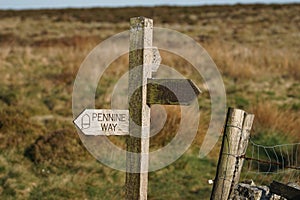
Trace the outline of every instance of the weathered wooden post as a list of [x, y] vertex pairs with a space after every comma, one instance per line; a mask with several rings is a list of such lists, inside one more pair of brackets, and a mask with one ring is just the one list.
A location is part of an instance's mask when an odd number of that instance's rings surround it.
[[152, 73], [158, 69], [161, 60], [158, 49], [152, 46], [153, 23], [152, 19], [141, 17], [137, 17], [130, 20], [130, 41], [129, 64], [129, 88], [128, 92], [129, 110], [91, 109], [85, 109], [73, 121], [76, 126], [81, 132], [87, 136], [101, 136], [120, 135], [127, 136], [126, 141], [127, 145], [126, 164], [125, 197], [129, 200], [147, 200], [147, 195], [148, 175], [149, 153], [150, 119], [150, 107], [152, 104], [175, 105], [189, 105], [200, 94], [200, 90], [191, 80], [185, 79], [152, 79]]
[[254, 119], [254, 115], [245, 113], [244, 116], [244, 120], [242, 129], [241, 138], [239, 144], [238, 150], [238, 154], [237, 154], [239, 159], [237, 161], [237, 165], [238, 163], [239, 167], [237, 170], [237, 172], [234, 177], [233, 182], [234, 186], [236, 186], [238, 184], [243, 165], [245, 159], [244, 156], [246, 153], [250, 137], [250, 133], [253, 123]]
[[[152, 75], [151, 65], [152, 59], [152, 51], [149, 50], [152, 46], [153, 20], [142, 17], [138, 17], [136, 18], [131, 18], [130, 23], [130, 41], [129, 64], [129, 113], [130, 117], [129, 124], [129, 132], [130, 136], [128, 136], [126, 141], [127, 145], [127, 168], [125, 189], [126, 199], [130, 200], [139, 199], [147, 199], [148, 173], [131, 173], [134, 172], [143, 172], [148, 171], [149, 136], [150, 132], [150, 108], [147, 104], [147, 81]], [[132, 154], [131, 152], [136, 153], [138, 154]]]
[[211, 198], [211, 200], [225, 200], [229, 199], [232, 192], [237, 183], [238, 183], [244, 159], [243, 156], [245, 154], [248, 144], [249, 137], [254, 118], [254, 114], [248, 114], [244, 111], [239, 109], [229, 108], [228, 111], [224, 131], [223, 139], [220, 154], [217, 170], [216, 176], [214, 182]]
[[150, 119], [150, 107], [152, 104], [175, 105], [189, 105], [200, 92], [199, 88], [190, 80], [182, 79], [152, 79], [152, 72], [154, 72], [158, 69], [161, 59], [157, 48], [152, 46], [153, 22], [151, 19], [140, 17], [130, 19], [130, 42], [129, 65], [129, 114], [130, 118], [129, 123], [129, 137], [127, 137], [127, 168], [125, 188], [126, 199], [130, 200], [137, 199], [147, 199], [148, 172], [149, 154]]

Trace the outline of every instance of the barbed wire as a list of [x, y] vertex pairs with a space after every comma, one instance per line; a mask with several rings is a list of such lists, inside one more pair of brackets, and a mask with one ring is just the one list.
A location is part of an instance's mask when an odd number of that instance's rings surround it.
[[[248, 157], [244, 155], [240, 157], [243, 158], [246, 160], [256, 161], [262, 163], [270, 164], [274, 165], [278, 165], [278, 166], [282, 165], [282, 163], [269, 161], [262, 160]], [[284, 166], [284, 168], [291, 169], [293, 169], [300, 170], [300, 167], [292, 166]]]
[[265, 180], [268, 179], [281, 181], [285, 180], [285, 182], [291, 182], [291, 180], [297, 180], [294, 182], [299, 182], [300, 176], [300, 168], [298, 159], [300, 154], [299, 149], [300, 143], [284, 144], [274, 145], [270, 146], [266, 146], [256, 143], [250, 139], [249, 144], [246, 155], [239, 156], [246, 161], [248, 165], [244, 165], [243, 170], [244, 178], [249, 177], [249, 174], [254, 174], [254, 176], [251, 176], [250, 179], [256, 180], [266, 184]]

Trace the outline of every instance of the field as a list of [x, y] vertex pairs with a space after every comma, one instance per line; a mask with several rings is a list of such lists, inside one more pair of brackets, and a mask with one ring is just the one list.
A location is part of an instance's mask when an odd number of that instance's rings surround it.
[[[300, 141], [300, 67], [299, 62], [300, 48], [300, 4], [289, 4], [287, 5], [249, 5], [186, 7], [122, 8], [109, 8], [19, 11], [0, 11], [0, 189], [0, 199], [119, 199], [124, 196], [125, 173], [108, 168], [95, 160], [83, 146], [72, 122], [72, 97], [73, 83], [81, 63], [91, 50], [103, 40], [115, 34], [129, 29], [129, 18], [137, 16], [144, 16], [152, 18], [156, 27], [166, 27], [186, 34], [201, 44], [208, 52], [220, 70], [226, 88], [227, 106], [239, 108], [255, 114], [255, 123], [251, 133], [253, 141], [263, 145], [295, 143]], [[149, 199], [209, 199], [212, 185], [207, 184], [209, 179], [214, 179], [220, 145], [220, 141], [205, 159], [199, 159], [199, 150], [210, 119], [210, 100], [208, 92], [202, 84], [198, 86], [204, 91], [199, 98], [201, 113], [201, 119], [197, 136], [189, 150], [179, 159], [171, 165], [161, 170], [149, 173]], [[110, 107], [110, 92], [120, 76], [128, 70], [128, 57], [124, 56], [113, 63], [101, 83], [107, 87], [97, 89], [96, 100], [96, 107]], [[174, 135], [178, 123], [180, 110], [172, 106], [167, 106], [168, 115], [173, 117], [169, 118], [163, 130], [151, 140], [151, 148], [155, 149], [165, 145]], [[162, 63], [173, 67], [187, 77], [193, 79], [193, 71], [183, 67], [184, 61], [165, 55], [162, 59]], [[114, 142], [124, 147], [124, 141], [113, 138]]]

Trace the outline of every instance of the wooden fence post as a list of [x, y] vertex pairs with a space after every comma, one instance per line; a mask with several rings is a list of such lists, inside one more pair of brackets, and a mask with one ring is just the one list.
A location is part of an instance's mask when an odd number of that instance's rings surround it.
[[250, 137], [250, 133], [253, 123], [254, 119], [254, 115], [252, 114], [246, 114], [245, 112], [243, 126], [242, 130], [241, 139], [239, 145], [238, 153], [239, 159], [237, 160], [238, 162], [239, 167], [236, 174], [235, 175], [233, 181], [234, 186], [236, 186], [238, 184], [244, 161], [245, 160], [243, 156], [244, 155], [246, 154], [246, 149], [247, 151], [248, 144]]
[[217, 170], [216, 177], [214, 181], [213, 189], [212, 191], [211, 200], [225, 200], [229, 199], [232, 192], [234, 188], [239, 181], [240, 174], [242, 169], [243, 161], [244, 161], [243, 156], [245, 154], [248, 144], [249, 137], [251, 128], [253, 123], [254, 115], [252, 114], [248, 114], [244, 111], [239, 109], [229, 108], [228, 111], [225, 125], [223, 138]]
[[[127, 146], [127, 169], [125, 187], [126, 200], [143, 200], [147, 199], [148, 172], [148, 163], [150, 124], [150, 108], [147, 104], [147, 81], [152, 75], [151, 63], [152, 61], [152, 45], [153, 23], [152, 19], [142, 17], [130, 18], [130, 41], [129, 64], [129, 95], [129, 113], [130, 117], [129, 124], [129, 135], [126, 140]], [[133, 172], [145, 172], [143, 173], [131, 173]], [[131, 152], [135, 153], [137, 154], [132, 154]]]

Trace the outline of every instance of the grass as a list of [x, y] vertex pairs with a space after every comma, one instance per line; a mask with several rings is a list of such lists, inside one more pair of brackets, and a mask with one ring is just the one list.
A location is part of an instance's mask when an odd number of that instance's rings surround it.
[[[23, 11], [0, 11], [0, 115], [0, 199], [119, 199], [124, 196], [124, 173], [109, 168], [96, 161], [86, 150], [80, 140], [72, 123], [72, 95], [73, 83], [80, 65], [86, 56], [98, 43], [112, 35], [129, 29], [128, 21], [130, 17], [142, 15], [153, 18], [155, 26], [170, 28], [185, 33], [199, 42], [208, 52], [216, 63], [222, 75], [226, 89], [228, 106], [240, 108], [256, 115], [251, 139], [260, 144], [272, 145], [299, 141], [300, 74], [299, 59], [299, 3], [289, 5], [253, 5], [182, 7], [129, 8], [111, 9], [106, 8], [55, 10]], [[203, 92], [199, 99], [201, 118], [197, 135], [190, 149], [179, 159], [170, 166], [149, 174], [149, 199], [209, 199], [211, 188], [207, 181], [214, 178], [219, 151], [220, 141], [206, 159], [198, 159], [198, 153], [210, 121], [210, 96], [202, 79], [197, 76], [191, 65], [178, 56], [162, 51], [162, 63], [173, 67], [187, 78], [193, 79]], [[99, 80], [104, 87], [97, 87], [96, 98], [96, 107], [107, 109], [110, 105], [110, 94], [119, 77], [125, 73], [128, 66], [128, 56], [124, 55], [111, 64], [104, 79]], [[180, 120], [180, 109], [175, 106], [165, 106], [166, 111], [169, 117], [162, 131], [151, 139], [151, 151], [164, 146], [173, 138]], [[124, 139], [112, 138], [112, 142], [125, 149]]]
[[[278, 131], [283, 135], [290, 138], [294, 142], [299, 142], [300, 138], [299, 131], [298, 129], [300, 121], [298, 116], [298, 112], [294, 112], [291, 110], [283, 110], [276, 107], [276, 105], [271, 104], [267, 102], [262, 103], [262, 102], [254, 106], [251, 110], [255, 115], [256, 116], [255, 120], [254, 129], [259, 131], [262, 128], [272, 131]], [[254, 132], [254, 137], [256, 133]]]

